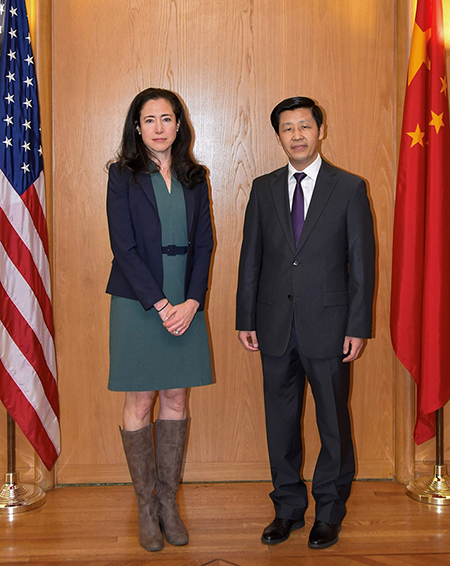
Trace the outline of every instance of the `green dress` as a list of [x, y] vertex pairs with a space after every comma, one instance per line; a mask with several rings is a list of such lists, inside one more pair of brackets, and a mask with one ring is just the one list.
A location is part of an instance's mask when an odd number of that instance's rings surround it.
[[[188, 330], [181, 336], [173, 336], [163, 326], [158, 312], [153, 308], [146, 312], [139, 301], [112, 295], [111, 299], [110, 322], [110, 368], [108, 389], [114, 391], [149, 391], [200, 386], [212, 383], [212, 378], [209, 345], [204, 312], [197, 312]], [[172, 174], [171, 190], [169, 194], [164, 180], [158, 172], [151, 176], [162, 228], [162, 245], [188, 246], [185, 202], [183, 188]], [[164, 294], [173, 305], [184, 302], [184, 287], [186, 254], [173, 256], [163, 255], [164, 282], [163, 287]]]

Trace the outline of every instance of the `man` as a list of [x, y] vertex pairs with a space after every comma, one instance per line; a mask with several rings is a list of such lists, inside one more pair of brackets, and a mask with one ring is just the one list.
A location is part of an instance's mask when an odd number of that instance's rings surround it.
[[300, 477], [302, 461], [301, 420], [306, 373], [315, 401], [317, 423], [322, 445], [314, 473], [312, 491], [316, 504], [316, 519], [307, 544], [312, 548], [326, 548], [337, 542], [355, 469], [348, 405], [351, 362], [360, 355], [365, 339], [371, 337], [375, 255], [373, 224], [365, 183], [362, 179], [337, 168], [322, 159], [318, 151], [324, 132], [322, 111], [310, 98], [294, 97], [282, 101], [272, 110], [271, 119], [278, 141], [289, 159], [289, 165], [254, 180], [246, 213], [240, 262], [237, 301], [237, 327], [240, 341], [246, 350], [261, 352], [263, 371], [267, 437], [274, 491], [270, 495], [275, 507], [275, 520], [263, 531], [262, 542], [274, 545], [287, 540], [291, 532], [304, 526], [304, 514], [307, 507], [307, 489]]

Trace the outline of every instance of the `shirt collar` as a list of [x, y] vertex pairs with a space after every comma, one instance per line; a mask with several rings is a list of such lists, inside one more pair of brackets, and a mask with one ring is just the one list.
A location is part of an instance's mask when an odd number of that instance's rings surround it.
[[[312, 179], [315, 183], [322, 163], [322, 159], [319, 153], [313, 163], [306, 167], [303, 171], [308, 177]], [[299, 172], [294, 168], [290, 162], [288, 162], [288, 178], [291, 179], [295, 173]]]

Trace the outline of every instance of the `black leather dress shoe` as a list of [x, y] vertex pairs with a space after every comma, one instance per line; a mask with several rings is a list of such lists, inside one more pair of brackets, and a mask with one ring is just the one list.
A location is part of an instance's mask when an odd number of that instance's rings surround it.
[[337, 543], [339, 539], [339, 533], [341, 529], [341, 524], [330, 524], [322, 521], [316, 520], [310, 533], [308, 545], [311, 548], [320, 549], [329, 547]]
[[286, 541], [292, 531], [302, 528], [306, 524], [303, 518], [299, 520], [291, 520], [279, 518], [275, 518], [273, 522], [267, 526], [263, 532], [261, 539], [265, 544], [277, 544]]

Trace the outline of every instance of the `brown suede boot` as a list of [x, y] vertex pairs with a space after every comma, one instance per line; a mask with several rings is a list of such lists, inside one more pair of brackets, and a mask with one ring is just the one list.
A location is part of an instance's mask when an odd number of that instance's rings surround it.
[[156, 420], [156, 453], [157, 473], [156, 494], [159, 518], [167, 542], [177, 546], [186, 545], [189, 540], [188, 533], [179, 515], [176, 499], [180, 478], [187, 429], [188, 419], [183, 420]]
[[147, 426], [137, 431], [127, 431], [120, 429], [125, 453], [137, 500], [138, 510], [139, 540], [142, 547], [149, 551], [157, 551], [163, 549], [164, 541], [158, 518], [156, 497], [153, 492], [156, 482], [156, 475], [153, 445], [152, 424]]

